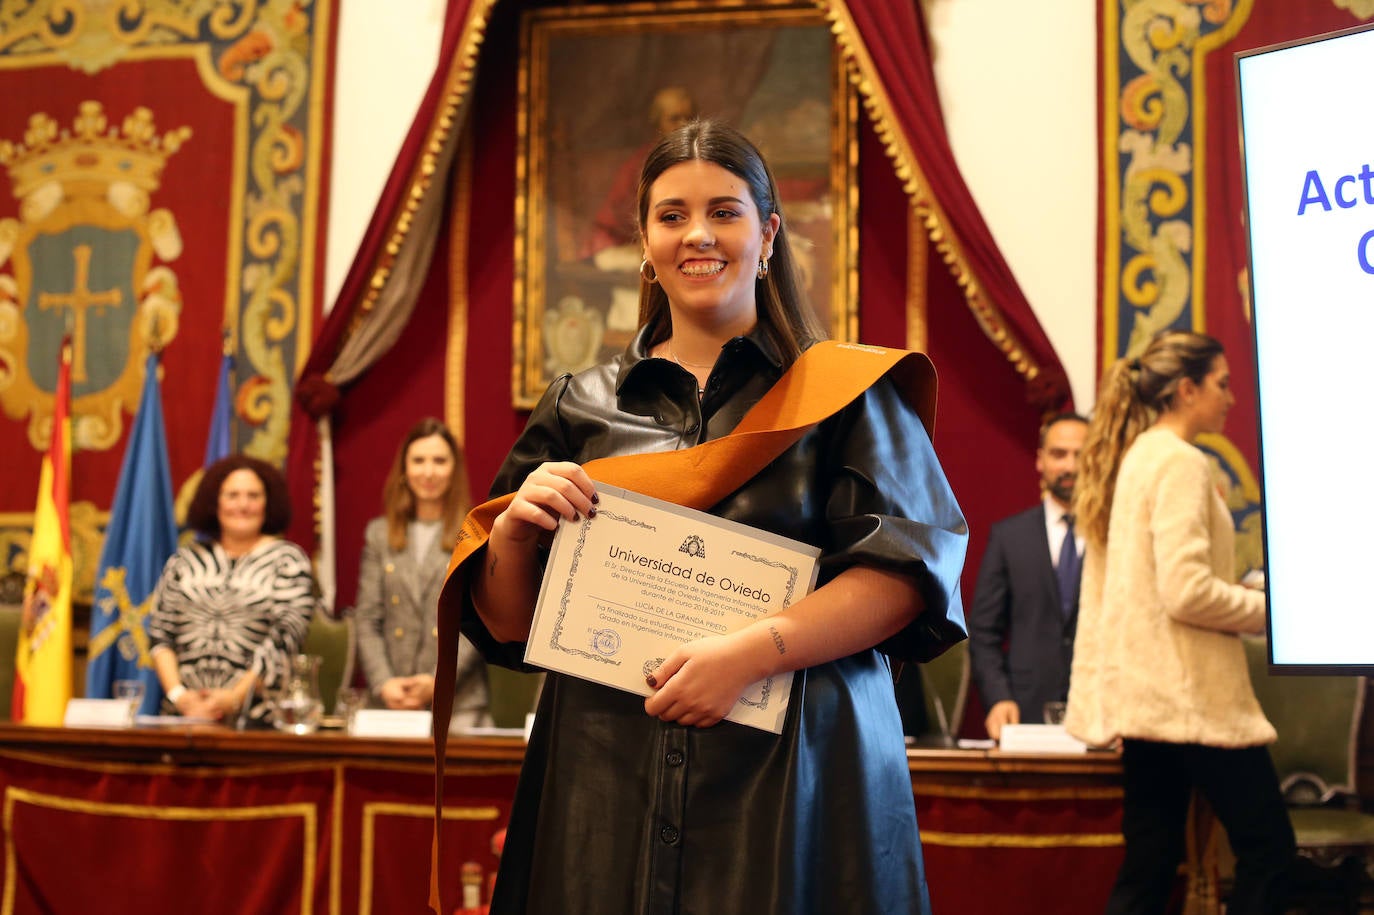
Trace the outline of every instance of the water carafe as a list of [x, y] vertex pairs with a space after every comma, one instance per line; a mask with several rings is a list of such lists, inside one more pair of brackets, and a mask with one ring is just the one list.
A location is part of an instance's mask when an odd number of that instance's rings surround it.
[[284, 674], [283, 680], [271, 700], [271, 715], [274, 726], [279, 730], [299, 734], [311, 734], [318, 728], [323, 710], [319, 687], [319, 669], [322, 659], [315, 655], [298, 654], [291, 658]]

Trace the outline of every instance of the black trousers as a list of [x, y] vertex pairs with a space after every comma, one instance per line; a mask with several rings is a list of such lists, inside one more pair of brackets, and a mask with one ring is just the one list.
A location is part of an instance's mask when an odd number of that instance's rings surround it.
[[1124, 795], [1122, 829], [1125, 841], [1125, 857], [1107, 906], [1107, 915], [1158, 915], [1165, 911], [1179, 863], [1185, 853], [1187, 812], [1193, 787], [1206, 798], [1226, 832], [1236, 858], [1235, 882], [1227, 908], [1228, 915], [1285, 912], [1288, 885], [1296, 852], [1294, 835], [1270, 754], [1265, 747], [1225, 749], [1192, 744], [1174, 744], [1128, 739], [1123, 742], [1122, 762]]

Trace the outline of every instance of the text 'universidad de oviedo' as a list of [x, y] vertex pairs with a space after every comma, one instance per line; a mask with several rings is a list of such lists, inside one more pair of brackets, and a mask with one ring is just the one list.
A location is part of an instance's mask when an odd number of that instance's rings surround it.
[[723, 591], [737, 594], [765, 604], [771, 602], [771, 594], [758, 587], [754, 587], [743, 581], [736, 581], [728, 577], [718, 577], [705, 571], [695, 571], [693, 567], [678, 565], [673, 559], [656, 558], [611, 544], [608, 550], [609, 558], [632, 566], [638, 566], [688, 581], [692, 581], [710, 587], [717, 587]]

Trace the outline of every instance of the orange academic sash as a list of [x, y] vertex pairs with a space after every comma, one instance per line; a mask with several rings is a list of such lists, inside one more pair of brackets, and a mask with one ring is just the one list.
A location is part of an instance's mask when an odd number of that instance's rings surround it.
[[[694, 509], [707, 510], [743, 485], [817, 424], [841, 410], [888, 373], [933, 439], [937, 384], [933, 363], [922, 353], [825, 340], [810, 347], [727, 436], [682, 450], [594, 459], [582, 467], [595, 480]], [[444, 915], [439, 893], [439, 841], [442, 818], [444, 766], [455, 679], [459, 625], [465, 579], [473, 558], [486, 543], [496, 518], [514, 497], [512, 493], [481, 504], [469, 513], [458, 536], [438, 606], [438, 656], [433, 703], [435, 759], [435, 824], [431, 866], [430, 908], [438, 915]]]

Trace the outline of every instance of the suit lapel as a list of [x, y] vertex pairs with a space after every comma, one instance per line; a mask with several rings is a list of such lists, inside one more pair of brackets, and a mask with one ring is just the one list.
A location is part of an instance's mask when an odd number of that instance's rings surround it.
[[417, 609], [423, 619], [428, 611], [434, 611], [449, 557], [449, 549], [443, 546], [441, 534], [436, 536], [421, 561], [417, 563], [409, 543], [402, 551], [392, 553], [390, 561], [395, 563], [396, 571], [411, 605]]
[[1048, 596], [1050, 603], [1056, 613], [1061, 615], [1059, 597], [1059, 590], [1054, 563], [1054, 558], [1050, 550], [1047, 528], [1047, 510], [1042, 501], [1040, 507], [1030, 513], [1028, 520], [1033, 521], [1026, 532], [1027, 542], [1033, 544], [1037, 559], [1036, 566], [1038, 570], [1037, 576], [1044, 594]]

